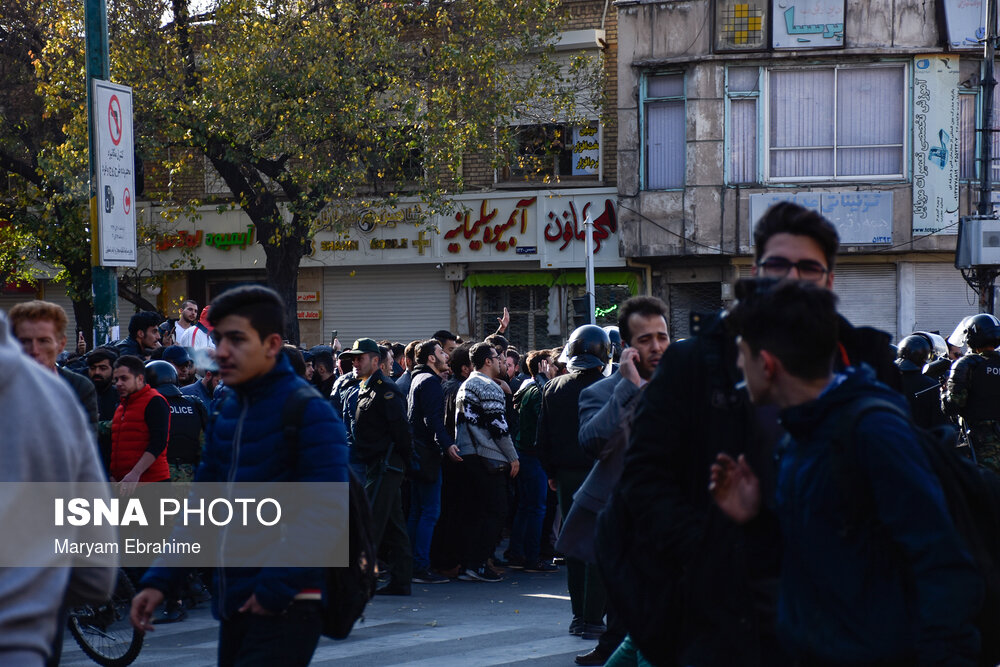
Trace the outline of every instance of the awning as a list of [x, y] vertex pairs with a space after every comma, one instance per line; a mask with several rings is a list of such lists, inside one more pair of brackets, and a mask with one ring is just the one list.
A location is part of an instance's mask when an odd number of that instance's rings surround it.
[[[595, 271], [595, 284], [610, 285], [626, 285], [633, 296], [637, 295], [639, 291], [638, 275], [631, 271]], [[557, 278], [554, 283], [556, 285], [586, 285], [586, 279], [585, 273], [581, 271], [565, 272]]]
[[463, 287], [504, 287], [527, 286], [540, 286], [551, 287], [557, 279], [551, 273], [543, 272], [508, 272], [504, 273], [481, 273], [468, 276], [462, 283]]

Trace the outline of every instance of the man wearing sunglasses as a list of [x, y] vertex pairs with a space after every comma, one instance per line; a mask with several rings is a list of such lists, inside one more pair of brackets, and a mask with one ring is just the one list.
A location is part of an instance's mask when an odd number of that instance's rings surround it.
[[[740, 382], [735, 339], [718, 316], [692, 317], [692, 337], [669, 345], [638, 406], [621, 481], [599, 521], [598, 552], [613, 607], [620, 609], [631, 638], [619, 650], [635, 647], [653, 663], [711, 666], [776, 667], [793, 664], [777, 640], [775, 626], [780, 535], [776, 524], [738, 526], [713, 506], [703, 479], [719, 452], [744, 457], [759, 474], [764, 503], [774, 504], [774, 448], [782, 433], [774, 407], [754, 408]], [[839, 239], [835, 227], [818, 213], [789, 202], [772, 206], [756, 225], [754, 275], [809, 282], [832, 290]], [[868, 363], [884, 383], [900, 386], [888, 333], [868, 328], [854, 328], [841, 316], [836, 362], [838, 368]]]

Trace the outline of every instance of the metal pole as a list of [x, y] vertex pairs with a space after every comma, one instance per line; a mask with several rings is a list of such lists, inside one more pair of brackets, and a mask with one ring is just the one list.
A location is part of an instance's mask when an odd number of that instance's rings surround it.
[[981, 137], [980, 158], [981, 177], [978, 210], [978, 214], [983, 216], [992, 214], [993, 206], [991, 201], [993, 160], [992, 151], [993, 123], [993, 96], [996, 83], [994, 75], [994, 62], [997, 36], [996, 13], [997, 9], [996, 0], [988, 0], [986, 16], [986, 37], [984, 45], [984, 63], [983, 78], [981, 83], [983, 132]]
[[118, 326], [116, 268], [100, 266], [100, 244], [98, 224], [97, 173], [98, 157], [95, 151], [95, 122], [93, 106], [93, 80], [109, 80], [109, 53], [106, 4], [104, 0], [85, 0], [86, 72], [90, 178], [90, 221], [92, 261], [92, 284], [94, 311], [94, 346], [111, 342], [113, 330]]
[[594, 246], [593, 231], [594, 225], [592, 219], [588, 214], [583, 224], [585, 229], [586, 281], [586, 288], [588, 300], [588, 315], [587, 319], [589, 324], [596, 324], [596, 296], [594, 272]]

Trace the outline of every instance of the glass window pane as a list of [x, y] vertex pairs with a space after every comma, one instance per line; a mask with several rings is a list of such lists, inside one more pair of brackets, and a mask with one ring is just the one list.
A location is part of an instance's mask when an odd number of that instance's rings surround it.
[[824, 70], [809, 69], [792, 71], [780, 70], [770, 73], [770, 146], [777, 147], [833, 146], [834, 138], [834, 118], [833, 107], [834, 73], [832, 69]]
[[901, 148], [854, 148], [837, 150], [838, 163], [837, 174], [843, 176], [884, 175], [902, 174], [903, 157]]
[[833, 173], [833, 157], [834, 153], [832, 149], [802, 149], [800, 150], [772, 151], [770, 157], [770, 175], [777, 178], [802, 177], [830, 177]]
[[728, 82], [727, 84], [729, 92], [752, 92], [759, 91], [760, 68], [756, 67], [733, 67], [728, 69]]
[[677, 188], [684, 186], [685, 156], [685, 105], [683, 101], [652, 103], [647, 105], [647, 189]]
[[903, 68], [871, 67], [838, 70], [837, 87], [837, 140], [839, 145], [855, 146], [877, 144], [903, 144]]
[[731, 100], [730, 112], [730, 183], [751, 183], [757, 181], [756, 165], [757, 145], [757, 99], [751, 99]]
[[680, 97], [684, 95], [684, 87], [683, 74], [678, 73], [676, 74], [662, 75], [649, 77], [648, 82], [647, 97]]

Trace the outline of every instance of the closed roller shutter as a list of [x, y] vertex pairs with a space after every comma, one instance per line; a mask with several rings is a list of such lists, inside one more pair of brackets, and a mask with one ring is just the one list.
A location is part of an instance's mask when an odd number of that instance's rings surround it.
[[835, 269], [834, 290], [839, 298], [838, 311], [855, 326], [869, 326], [888, 332], [896, 341], [897, 315], [897, 286], [895, 265], [887, 264], [877, 265], [840, 265]]
[[914, 264], [915, 318], [915, 331], [937, 331], [947, 337], [964, 317], [978, 313], [978, 298], [952, 264]]
[[395, 267], [325, 268], [323, 284], [323, 337], [326, 341], [332, 330], [337, 330], [340, 341], [346, 349], [358, 338], [367, 337], [406, 343], [413, 340], [429, 338], [435, 331], [451, 328], [450, 297], [452, 283], [444, 280], [442, 271], [432, 266], [412, 265]]

